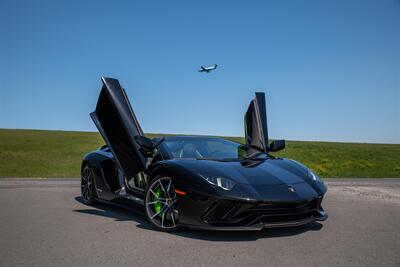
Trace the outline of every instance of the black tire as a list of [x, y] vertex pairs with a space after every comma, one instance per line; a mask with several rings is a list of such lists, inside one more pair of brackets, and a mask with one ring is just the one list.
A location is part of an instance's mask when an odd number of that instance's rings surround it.
[[147, 219], [160, 231], [168, 232], [175, 231], [181, 228], [179, 224], [179, 215], [176, 209], [177, 201], [177, 197], [174, 188], [172, 180], [170, 177], [160, 175], [151, 180], [151, 181], [147, 187], [145, 199], [145, 211]]
[[81, 195], [84, 203], [88, 205], [93, 205], [96, 201], [96, 189], [94, 183], [94, 173], [91, 167], [87, 164], [82, 168], [81, 177]]

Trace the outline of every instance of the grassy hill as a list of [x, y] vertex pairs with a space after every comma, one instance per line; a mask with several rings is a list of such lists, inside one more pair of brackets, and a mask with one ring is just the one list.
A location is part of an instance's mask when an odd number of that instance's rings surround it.
[[[33, 130], [18, 130], [0, 129], [0, 177], [79, 177], [81, 160], [85, 153], [96, 149], [104, 143], [99, 133]], [[400, 177], [400, 145], [368, 144], [288, 141], [285, 150], [274, 154], [281, 157], [287, 157], [300, 161], [309, 167], [322, 177]], [[234, 137], [226, 137], [229, 139], [242, 142], [244, 138]]]

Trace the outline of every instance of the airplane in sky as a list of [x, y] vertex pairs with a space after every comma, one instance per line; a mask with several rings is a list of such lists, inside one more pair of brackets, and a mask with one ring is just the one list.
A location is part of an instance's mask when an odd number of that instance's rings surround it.
[[202, 72], [206, 72], [208, 73], [213, 70], [217, 68], [218, 65], [216, 64], [212, 65], [214, 66], [207, 67], [201, 66], [201, 68], [197, 71]]

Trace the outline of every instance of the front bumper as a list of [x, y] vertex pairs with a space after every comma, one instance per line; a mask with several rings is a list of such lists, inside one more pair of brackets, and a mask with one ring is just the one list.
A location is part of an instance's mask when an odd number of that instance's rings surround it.
[[264, 223], [260, 222], [249, 226], [226, 226], [204, 225], [190, 225], [182, 224], [182, 226], [187, 227], [191, 229], [202, 230], [228, 231], [259, 231], [264, 229], [279, 228], [292, 227], [296, 227], [308, 224], [317, 221], [325, 221], [329, 216], [325, 213], [322, 217], [314, 217], [296, 221], [285, 222], [271, 223]]
[[206, 229], [226, 231], [238, 231], [261, 230], [265, 228], [294, 227], [304, 225], [316, 221], [322, 221], [327, 220], [328, 216], [321, 206], [322, 196], [308, 200], [297, 202], [262, 202], [250, 203], [242, 201], [214, 199], [210, 199], [201, 205], [197, 202], [196, 207], [197, 215], [192, 208], [190, 215], [192, 219], [197, 218], [196, 220], [190, 220], [186, 222], [182, 219], [181, 224], [184, 226], [195, 229]]

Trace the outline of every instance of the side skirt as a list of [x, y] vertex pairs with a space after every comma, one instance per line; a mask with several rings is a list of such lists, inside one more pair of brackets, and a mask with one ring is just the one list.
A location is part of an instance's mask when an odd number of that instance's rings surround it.
[[134, 200], [124, 197], [119, 197], [117, 198], [116, 198], [111, 201], [104, 200], [99, 198], [96, 198], [97, 201], [101, 203], [110, 205], [121, 208], [125, 210], [131, 211], [144, 215], [144, 204], [143, 200]]

